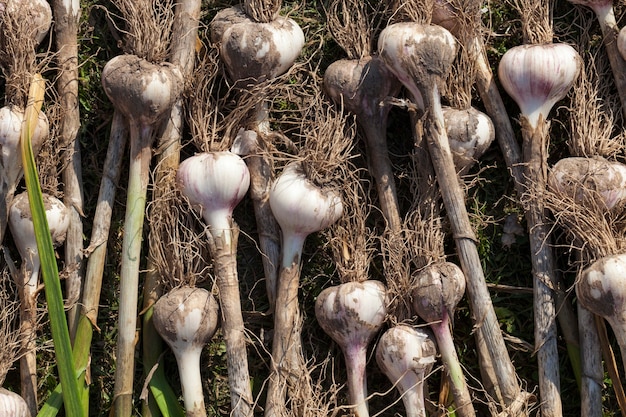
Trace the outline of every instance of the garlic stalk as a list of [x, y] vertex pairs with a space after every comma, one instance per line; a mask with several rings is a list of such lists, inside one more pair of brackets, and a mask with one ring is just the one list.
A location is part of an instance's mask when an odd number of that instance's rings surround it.
[[484, 274], [476, 245], [476, 241], [465, 204], [465, 197], [459, 183], [450, 148], [441, 107], [438, 84], [442, 82], [449, 70], [456, 55], [456, 44], [452, 35], [445, 29], [436, 25], [429, 26], [412, 23], [398, 23], [389, 26], [381, 32], [378, 42], [378, 49], [382, 59], [408, 90], [416, 104], [423, 107], [428, 116], [424, 122], [425, 136], [444, 204], [451, 226], [461, 264], [467, 280], [467, 289], [474, 317], [480, 317], [480, 329], [489, 353], [491, 362], [507, 405], [515, 402], [521, 392], [515, 371], [506, 347], [486, 284]]
[[[13, 199], [10, 209], [9, 224], [12, 236], [22, 258], [21, 274], [22, 280], [16, 283], [21, 297], [21, 331], [23, 339], [23, 348], [24, 354], [20, 360], [20, 371], [22, 388], [21, 393], [33, 415], [37, 413], [37, 379], [36, 348], [35, 344], [37, 323], [37, 296], [39, 289], [39, 274], [41, 266], [27, 192], [22, 192]], [[44, 195], [44, 204], [48, 224], [53, 242], [57, 245], [63, 243], [69, 223], [69, 216], [68, 211], [64, 204], [58, 199], [48, 195]]]
[[102, 82], [104, 90], [116, 109], [128, 119], [130, 130], [130, 162], [123, 244], [122, 249], [123, 255], [120, 276], [120, 293], [119, 326], [117, 349], [117, 363], [115, 375], [115, 409], [117, 415], [130, 415], [132, 406], [132, 389], [134, 377], [134, 356], [137, 319], [138, 285], [143, 225], [145, 210], [153, 136], [153, 130], [163, 115], [167, 113], [182, 91], [183, 80], [178, 68], [170, 64], [155, 64], [133, 55], [120, 55], [110, 60], [105, 66], [102, 73]]
[[74, 338], [80, 310], [77, 304], [81, 294], [83, 270], [83, 259], [84, 239], [82, 218], [84, 201], [82, 179], [80, 142], [76, 139], [80, 128], [78, 60], [78, 29], [81, 12], [79, 0], [52, 0], [55, 18], [55, 25], [56, 57], [58, 68], [57, 90], [59, 97], [59, 103], [62, 109], [59, 136], [59, 141], [65, 149], [63, 160], [67, 161], [62, 174], [64, 202], [70, 211], [70, 225], [68, 229], [65, 246], [65, 260], [68, 267], [68, 274], [65, 279], [66, 295], [66, 305], [72, 309], [68, 312], [68, 324], [72, 341]]
[[268, 417], [279, 415], [286, 412], [285, 397], [287, 388], [293, 388], [303, 371], [304, 360], [302, 356], [299, 323], [300, 317], [298, 298], [301, 259], [304, 242], [308, 235], [324, 229], [336, 221], [342, 215], [343, 207], [341, 199], [333, 190], [322, 189], [313, 184], [306, 176], [300, 162], [293, 162], [286, 166], [274, 183], [270, 191], [269, 200], [272, 211], [281, 228], [282, 246], [282, 261], [279, 275], [274, 324], [274, 332], [272, 350], [272, 372], [269, 382], [265, 414]]
[[200, 369], [200, 358], [203, 348], [213, 336], [218, 326], [218, 305], [213, 296], [206, 290], [199, 288], [183, 287], [172, 290], [160, 298], [154, 305], [153, 322], [156, 329], [172, 350], [176, 358], [178, 366], [186, 413], [187, 417], [203, 417], [207, 416], [204, 402], [203, 387]]
[[232, 218], [233, 210], [246, 194], [250, 183], [249, 171], [244, 161], [236, 154], [226, 151], [198, 154], [181, 162], [177, 172], [177, 181], [182, 193], [203, 217], [209, 229], [209, 242], [215, 265], [215, 273], [221, 301], [223, 321], [222, 325], [227, 353], [227, 361], [232, 410], [232, 416], [248, 416], [252, 412], [253, 400], [250, 386], [244, 324], [242, 313], [237, 272], [237, 245], [238, 229]]
[[581, 58], [571, 46], [564, 44], [530, 44], [517, 46], [508, 50], [501, 59], [498, 70], [501, 83], [510, 96], [516, 101], [520, 109], [523, 141], [523, 153], [525, 165], [525, 188], [526, 204], [525, 211], [531, 245], [533, 277], [533, 289], [535, 332], [535, 343], [539, 368], [539, 386], [542, 398], [542, 414], [549, 416], [559, 416], [562, 412], [560, 397], [559, 364], [557, 346], [555, 291], [558, 285], [553, 255], [548, 244], [550, 226], [545, 214], [545, 199], [549, 129], [548, 114], [557, 101], [562, 100], [571, 88], [580, 70]]
[[367, 347], [384, 323], [387, 312], [386, 306], [389, 302], [385, 287], [380, 281], [368, 280], [360, 282], [349, 282], [336, 286], [324, 289], [318, 296], [315, 306], [315, 312], [318, 322], [322, 328], [341, 348], [344, 356], [348, 377], [348, 386], [350, 403], [353, 408], [353, 414], [357, 417], [369, 417], [367, 402], [367, 383], [365, 370], [367, 361]]
[[460, 365], [450, 329], [452, 315], [465, 290], [465, 278], [460, 268], [454, 264], [446, 262], [429, 265], [418, 273], [416, 287], [413, 292], [413, 306], [416, 313], [429, 324], [437, 341], [438, 346], [447, 375], [450, 381], [456, 407], [456, 413], [460, 416], [474, 416], [475, 412], [472, 405], [472, 401], [463, 371]]
[[334, 102], [355, 114], [363, 132], [367, 151], [369, 170], [376, 183], [381, 210], [387, 223], [387, 227], [394, 233], [399, 233], [402, 225], [393, 171], [391, 164], [387, 147], [386, 132], [387, 122], [390, 106], [382, 104], [386, 98], [395, 96], [399, 91], [400, 85], [395, 77], [378, 57], [365, 57], [360, 59], [340, 60], [333, 63], [326, 69], [324, 76], [324, 89]]
[[384, 332], [377, 344], [376, 351], [376, 360], [379, 367], [400, 392], [405, 407], [406, 417], [426, 417], [424, 398], [425, 381], [431, 371], [436, 360], [437, 349], [436, 344], [431, 334], [423, 329], [401, 324], [393, 327]]

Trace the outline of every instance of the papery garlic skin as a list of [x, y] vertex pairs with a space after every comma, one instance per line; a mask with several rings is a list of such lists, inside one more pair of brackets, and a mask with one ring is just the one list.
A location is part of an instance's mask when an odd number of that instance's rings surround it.
[[376, 349], [376, 360], [379, 367], [388, 378], [400, 391], [405, 407], [407, 417], [426, 417], [424, 401], [424, 383], [432, 369], [436, 359], [437, 352], [436, 343], [432, 335], [423, 329], [401, 324], [388, 329], [379, 339]]
[[252, 82], [260, 82], [277, 77], [287, 71], [299, 56], [304, 45], [304, 33], [298, 24], [292, 19], [278, 16], [273, 21], [265, 23], [252, 21], [240, 7], [236, 6], [219, 11], [211, 23], [211, 39], [218, 44], [221, 56], [231, 77], [236, 81], [241, 80], [248, 80]]
[[[24, 118], [24, 111], [18, 107], [14, 106], [5, 106], [0, 109], [0, 154], [2, 166], [1, 165], [2, 172], [0, 174], [12, 188], [11, 194], [14, 190], [17, 182], [21, 175], [22, 169], [21, 146], [20, 147], [21, 131]], [[39, 112], [39, 117], [38, 122], [31, 140], [34, 155], [36, 156], [49, 135], [49, 125], [47, 117], [43, 112]]]
[[213, 336], [218, 326], [218, 303], [207, 290], [199, 288], [182, 287], [172, 290], [163, 296], [155, 303], [153, 311], [153, 320], [155, 328], [170, 347], [175, 355], [178, 366], [186, 412], [188, 416], [201, 417], [206, 416], [200, 367], [200, 359], [203, 348]]
[[234, 209], [246, 194], [250, 184], [250, 174], [247, 166], [241, 157], [229, 151], [196, 154], [181, 163], [177, 172], [177, 182], [181, 191], [200, 213], [215, 236], [221, 236], [224, 230], [232, 228], [232, 214]]
[[559, 160], [550, 171], [548, 177], [548, 185], [555, 192], [564, 194], [574, 199], [575, 203], [584, 204], [589, 203], [598, 205], [598, 198], [608, 211], [616, 207], [622, 207], [626, 198], [626, 165], [618, 162], [612, 162], [602, 158], [569, 157]]
[[527, 119], [533, 129], [537, 128], [540, 118], [545, 121], [554, 104], [565, 97], [572, 87], [580, 71], [582, 61], [577, 51], [569, 45], [560, 43], [547, 44], [519, 45], [508, 50], [503, 56], [498, 67], [498, 75], [505, 90], [517, 103], [523, 116]]
[[269, 200], [271, 209], [282, 231], [283, 239], [283, 267], [288, 268], [299, 261], [299, 255], [305, 239], [309, 234], [325, 229], [338, 220], [343, 212], [343, 206], [340, 196], [332, 190], [323, 190], [316, 186], [306, 177], [300, 162], [293, 162], [286, 166], [281, 174], [275, 181], [270, 191]]
[[445, 126], [449, 141], [454, 163], [457, 170], [463, 173], [467, 172], [483, 154], [489, 147], [495, 138], [495, 128], [490, 118], [485, 114], [472, 107], [465, 109], [457, 109], [445, 106], [441, 106], [445, 121]]
[[382, 282], [373, 280], [358, 282], [349, 282], [336, 286], [324, 289], [319, 295], [316, 301], [315, 308], [316, 316], [320, 325], [329, 336], [343, 347], [350, 344], [366, 345], [371, 341], [386, 319], [388, 298], [385, 286]]
[[9, 417], [31, 417], [31, 414], [29, 410], [25, 400], [19, 395], [13, 392], [9, 391], [4, 388], [0, 387], [0, 416]]
[[440, 321], [444, 313], [452, 314], [465, 292], [465, 277], [462, 271], [456, 264], [449, 262], [433, 263], [426, 267], [419, 272], [416, 279], [416, 287], [413, 292], [413, 304], [415, 312], [426, 322], [431, 323]]
[[173, 64], [167, 63], [155, 64], [136, 56], [126, 54], [116, 56], [107, 62], [102, 72], [102, 84], [105, 92], [112, 103], [119, 110], [130, 120], [145, 125], [150, 125], [158, 121], [171, 107], [181, 94], [184, 81], [179, 68]]

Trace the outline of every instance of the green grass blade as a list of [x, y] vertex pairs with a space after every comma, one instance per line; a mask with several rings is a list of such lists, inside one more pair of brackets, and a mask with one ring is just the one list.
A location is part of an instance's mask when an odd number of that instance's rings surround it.
[[38, 120], [40, 110], [43, 103], [45, 80], [37, 73], [33, 78], [30, 86], [28, 103], [25, 114], [25, 125], [22, 129], [21, 137], [22, 159], [24, 170], [24, 177], [28, 194], [37, 244], [39, 254], [52, 335], [59, 376], [64, 389], [63, 399], [67, 417], [82, 417], [82, 411], [68, 329], [58, 272], [53, 245], [46, 217], [41, 190], [32, 149], [31, 138]]
[[160, 410], [163, 417], [184, 417], [185, 415], [178, 398], [167, 381], [163, 369], [162, 363], [160, 363], [158, 368], [153, 374], [149, 383], [150, 390]]

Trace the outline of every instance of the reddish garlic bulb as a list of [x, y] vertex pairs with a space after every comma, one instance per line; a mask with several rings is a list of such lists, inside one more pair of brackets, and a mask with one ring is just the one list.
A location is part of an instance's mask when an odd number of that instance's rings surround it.
[[427, 417], [424, 403], [424, 384], [436, 361], [437, 350], [435, 341], [430, 333], [420, 328], [416, 328], [406, 325], [398, 325], [389, 329], [381, 336], [376, 348], [376, 359], [379, 367], [400, 392], [404, 403], [407, 417]]
[[304, 35], [298, 24], [292, 19], [279, 16], [271, 22], [256, 22], [249, 18], [240, 7], [236, 6], [219, 11], [210, 25], [212, 41], [218, 44], [221, 56], [232, 79], [236, 81], [241, 80], [248, 80], [252, 82], [260, 82], [268, 79], [272, 79], [282, 74], [292, 66], [304, 46]]
[[222, 235], [224, 230], [229, 230], [232, 226], [232, 214], [234, 209], [246, 194], [250, 184], [250, 176], [247, 166], [241, 157], [229, 151], [196, 154], [181, 163], [177, 172], [177, 181], [182, 193], [186, 196], [203, 217], [215, 237]]
[[616, 162], [612, 162], [599, 157], [593, 158], [571, 157], [559, 160], [549, 173], [548, 184], [555, 192], [564, 194], [573, 198], [577, 203], [586, 203], [592, 198], [597, 205], [599, 197], [603, 205], [609, 210], [622, 205], [626, 197], [626, 165]]
[[564, 98], [572, 86], [580, 71], [582, 61], [576, 50], [567, 44], [554, 43], [550, 44], [519, 45], [509, 49], [503, 56], [499, 64], [498, 73], [501, 82], [505, 90], [517, 103], [523, 116], [527, 119], [533, 129], [537, 128], [540, 119], [547, 120], [548, 114], [556, 102]]
[[365, 417], [369, 415], [366, 399], [367, 387], [366, 375], [367, 349], [368, 345], [382, 326], [386, 318], [388, 299], [385, 286], [380, 281], [368, 280], [361, 282], [350, 282], [324, 289], [316, 300], [315, 311], [318, 322], [327, 334], [340, 346], [343, 351], [348, 375], [348, 385], [350, 401], [354, 408], [353, 411], [356, 417]]

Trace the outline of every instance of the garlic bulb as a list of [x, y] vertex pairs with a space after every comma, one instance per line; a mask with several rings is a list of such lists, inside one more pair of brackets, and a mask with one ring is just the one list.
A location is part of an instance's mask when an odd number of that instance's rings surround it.
[[382, 326], [386, 318], [386, 308], [389, 301], [386, 292], [385, 286], [380, 281], [369, 280], [361, 282], [348, 282], [337, 286], [324, 289], [318, 296], [315, 306], [315, 311], [318, 322], [322, 328], [341, 348], [344, 355], [348, 376], [348, 385], [350, 402], [354, 407], [353, 411], [356, 417], [365, 417], [369, 415], [366, 401], [367, 385], [365, 370], [367, 359], [367, 349], [368, 345]]
[[[22, 167], [21, 148], [20, 144], [21, 134], [21, 130], [24, 118], [24, 111], [18, 107], [14, 106], [5, 106], [0, 109], [0, 151], [1, 161], [0, 178], [5, 178], [10, 190], [14, 190], [21, 175]], [[49, 125], [47, 117], [43, 112], [39, 112], [39, 119], [34, 134], [31, 138], [33, 153], [36, 156], [49, 135]]]
[[159, 120], [164, 113], [169, 110], [182, 91], [183, 85], [182, 75], [177, 66], [167, 63], [155, 64], [133, 55], [118, 55], [107, 62], [102, 72], [102, 84], [105, 92], [115, 107], [119, 110], [132, 122], [136, 122], [143, 126], [152, 124]]
[[405, 407], [407, 417], [426, 417], [424, 401], [424, 384], [436, 361], [437, 348], [432, 335], [424, 329], [416, 328], [406, 325], [397, 325], [384, 332], [377, 344], [376, 351], [376, 360], [381, 370], [400, 391]]
[[599, 157], [593, 158], [572, 157], [559, 160], [553, 167], [548, 176], [548, 185], [556, 192], [572, 197], [578, 203], [585, 203], [598, 204], [598, 197], [606, 209], [610, 210], [617, 206], [621, 206], [626, 198], [626, 165], [618, 162], [612, 162]]
[[173, 351], [178, 365], [186, 412], [188, 416], [206, 416], [200, 368], [200, 359], [203, 348], [213, 336], [218, 326], [218, 303], [207, 290], [199, 288], [182, 287], [170, 291], [159, 299], [154, 305], [153, 320], [155, 328]]
[[[24, 192], [19, 194], [14, 198], [10, 209], [9, 218], [10, 229], [15, 243], [23, 260], [25, 263], [26, 271], [30, 271], [32, 274], [25, 284], [33, 289], [37, 288], [40, 263], [31, 212], [27, 193]], [[44, 195], [43, 197], [47, 220], [53, 243], [58, 246], [63, 243], [70, 219], [68, 210], [64, 204], [58, 199], [49, 195]]]
[[592, 264], [581, 273], [575, 287], [578, 300], [586, 309], [604, 318], [608, 321], [619, 344], [624, 365], [626, 369], [626, 282], [624, 278], [626, 274], [626, 254], [618, 254], [601, 258]]
[[240, 7], [236, 6], [219, 11], [210, 25], [211, 29], [211, 40], [219, 45], [220, 54], [232, 79], [236, 81], [241, 80], [247, 80], [251, 82], [259, 82], [277, 77], [289, 69], [299, 55], [304, 45], [304, 34], [298, 24], [292, 19], [279, 16], [271, 22], [256, 22], [250, 19]]
[[270, 191], [269, 202], [273, 213], [282, 230], [283, 240], [283, 267], [288, 268], [300, 262], [300, 255], [305, 238], [310, 234], [324, 229], [336, 222], [343, 212], [343, 205], [341, 199], [337, 193], [331, 190], [323, 190], [313, 184], [306, 176], [299, 162], [293, 162], [286, 166], [281, 174], [274, 183]]
[[453, 35], [442, 27], [434, 25], [425, 25], [412, 22], [403, 22], [389, 25], [381, 32], [378, 42], [378, 51], [381, 58], [389, 68], [409, 91], [416, 105], [421, 109], [425, 108], [424, 100], [433, 101], [432, 97], [421, 97], [425, 93], [429, 95], [436, 93], [438, 98], [437, 86], [445, 77], [449, 71], [457, 51], [457, 44]]
[[0, 387], [0, 416], [13, 417], [31, 417], [31, 414], [25, 401], [21, 396], [13, 392], [9, 391], [4, 388]]
[[491, 119], [485, 114], [473, 107], [465, 109], [459, 109], [443, 106], [442, 109], [445, 121], [445, 126], [449, 141], [453, 159], [456, 169], [462, 173], [466, 173], [489, 147], [495, 138], [495, 130]]
[[215, 236], [221, 236], [224, 230], [229, 230], [232, 226], [232, 213], [237, 204], [243, 199], [250, 185], [250, 176], [247, 166], [241, 157], [229, 151], [201, 153], [187, 159], [181, 163], [177, 172], [177, 182], [182, 192], [199, 211]]
[[554, 43], [550, 44], [519, 45], [508, 50], [503, 56], [499, 64], [498, 73], [501, 82], [505, 90], [517, 103], [523, 116], [527, 119], [533, 129], [537, 128], [540, 119], [547, 120], [548, 114], [556, 102], [564, 98], [572, 86], [580, 71], [582, 61], [576, 50], [567, 44]]

